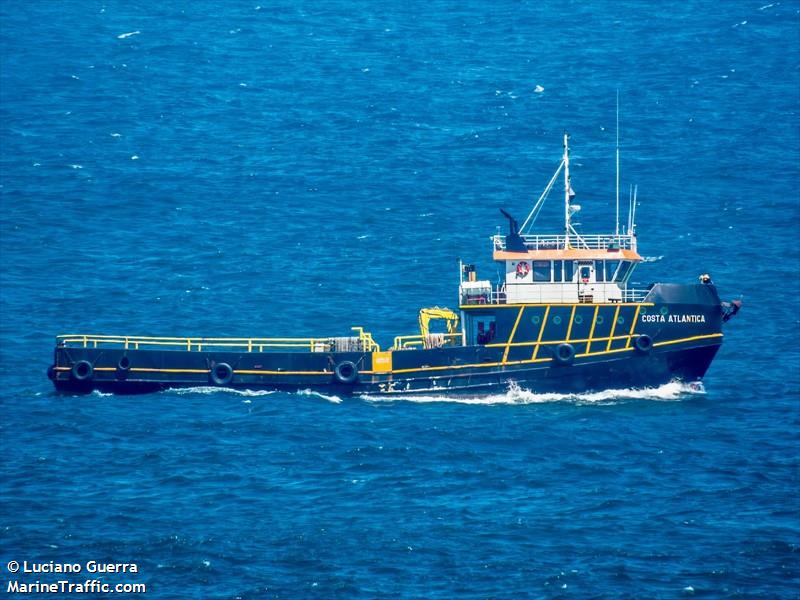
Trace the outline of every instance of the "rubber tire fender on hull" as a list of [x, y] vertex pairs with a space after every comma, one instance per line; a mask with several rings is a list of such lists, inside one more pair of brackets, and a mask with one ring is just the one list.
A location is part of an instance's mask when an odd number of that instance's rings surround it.
[[647, 334], [643, 334], [634, 339], [634, 346], [637, 352], [644, 354], [649, 353], [653, 346], [653, 341], [651, 337]]
[[233, 379], [234, 373], [232, 367], [226, 363], [217, 363], [210, 368], [209, 378], [212, 383], [219, 386], [224, 386], [230, 384]]
[[80, 360], [73, 365], [70, 372], [71, 376], [74, 380], [79, 382], [90, 381], [93, 379], [94, 371], [93, 365], [87, 360]]
[[358, 380], [359, 376], [358, 369], [355, 363], [351, 361], [342, 361], [335, 366], [334, 373], [335, 379], [339, 382], [345, 384], [353, 384]]
[[553, 356], [555, 363], [565, 366], [571, 365], [574, 360], [575, 354], [574, 346], [568, 343], [561, 343], [556, 348]]
[[131, 367], [131, 363], [130, 359], [127, 355], [123, 355], [119, 360], [117, 364], [117, 369], [120, 371], [125, 372], [129, 371]]
[[119, 380], [124, 380], [128, 375], [130, 371], [131, 367], [131, 363], [130, 359], [127, 355], [123, 355], [119, 360], [117, 364], [116, 377]]

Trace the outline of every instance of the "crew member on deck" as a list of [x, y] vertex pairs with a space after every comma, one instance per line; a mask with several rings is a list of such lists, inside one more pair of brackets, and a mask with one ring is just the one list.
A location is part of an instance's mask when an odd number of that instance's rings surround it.
[[712, 282], [710, 274], [706, 273], [705, 273], [701, 275], [700, 274], [699, 279], [702, 284], [710, 285], [714, 282]]

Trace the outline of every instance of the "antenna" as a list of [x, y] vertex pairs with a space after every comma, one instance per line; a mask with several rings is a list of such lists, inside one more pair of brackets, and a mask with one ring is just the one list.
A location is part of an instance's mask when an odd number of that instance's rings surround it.
[[629, 191], [629, 206], [628, 211], [627, 230], [629, 235], [632, 234], [632, 217], [633, 195], [633, 186], [634, 185], [630, 184]]
[[617, 87], [616, 96], [616, 214], [615, 235], [619, 237], [619, 181], [620, 177], [619, 158], [619, 90]]
[[638, 189], [638, 184], [634, 186], [633, 204], [632, 213], [632, 226], [631, 233], [635, 235], [635, 217], [637, 201]]
[[569, 248], [570, 218], [570, 207], [569, 207], [571, 187], [570, 181], [569, 164], [568, 134], [565, 131], [564, 136], [564, 153], [563, 160], [564, 168], [565, 190], [565, 248]]

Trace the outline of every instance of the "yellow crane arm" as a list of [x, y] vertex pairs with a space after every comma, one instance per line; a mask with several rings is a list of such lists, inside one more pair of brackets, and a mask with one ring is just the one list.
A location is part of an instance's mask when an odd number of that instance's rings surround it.
[[446, 321], [447, 332], [450, 334], [458, 333], [459, 315], [448, 308], [433, 307], [431, 308], [422, 308], [419, 313], [419, 317], [420, 333], [424, 340], [430, 333], [429, 324], [432, 319], [441, 319]]

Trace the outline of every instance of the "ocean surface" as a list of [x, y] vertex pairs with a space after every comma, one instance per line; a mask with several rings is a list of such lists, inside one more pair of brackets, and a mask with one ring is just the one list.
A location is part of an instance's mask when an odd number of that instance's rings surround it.
[[[3, 2], [0, 7], [0, 584], [54, 580], [146, 583], [148, 598], [797, 598], [800, 593], [800, 90], [800, 1], [738, 1], [320, 2]], [[455, 306], [459, 258], [477, 264], [479, 278], [496, 279], [489, 237], [505, 225], [499, 207], [523, 219], [560, 162], [562, 132], [571, 134], [572, 178], [583, 232], [614, 230], [616, 92], [620, 98], [621, 194], [625, 212], [631, 185], [638, 185], [639, 250], [647, 257], [634, 280], [689, 282], [710, 271], [724, 299], [744, 298], [744, 310], [725, 327], [725, 341], [700, 390], [673, 383], [654, 390], [612, 390], [567, 397], [516, 388], [481, 397], [338, 398], [313, 394], [243, 393], [205, 388], [132, 397], [56, 395], [46, 375], [57, 333], [100, 333], [181, 336], [275, 336], [348, 335], [350, 325], [362, 325], [386, 346], [395, 335], [414, 333], [419, 306]], [[83, 564], [81, 575], [9, 573], [9, 562]], [[558, 191], [536, 224], [540, 233], [560, 230]], [[88, 573], [88, 561], [137, 564], [136, 574]]]

